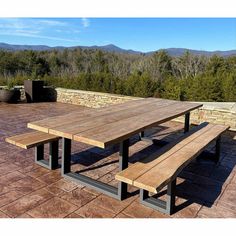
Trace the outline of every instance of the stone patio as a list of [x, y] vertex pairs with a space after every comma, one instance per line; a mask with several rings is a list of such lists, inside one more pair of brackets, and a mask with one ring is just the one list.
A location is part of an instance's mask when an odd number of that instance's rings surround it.
[[[38, 120], [50, 116], [68, 113], [76, 110], [91, 109], [82, 106], [59, 103], [43, 103], [23, 104], [0, 104], [0, 218], [16, 217], [21, 218], [47, 218], [51, 217], [56, 218], [160, 218], [170, 217], [139, 204], [138, 190], [133, 187], [129, 187], [130, 197], [121, 202], [83, 186], [64, 179], [60, 174], [60, 169], [51, 171], [34, 164], [34, 149], [24, 150], [3, 142], [6, 137], [27, 131], [26, 124], [31, 121]], [[236, 217], [236, 142], [228, 132], [223, 137], [220, 163], [216, 165], [204, 155], [186, 167], [177, 180], [177, 211], [171, 217], [176, 218], [204, 218], [221, 217], [225, 218]], [[114, 146], [109, 149], [104, 150], [73, 141], [72, 146], [73, 170], [110, 184], [117, 185], [114, 176], [118, 169], [118, 146]], [[156, 139], [173, 140], [182, 132], [183, 124], [175, 122], [168, 122], [147, 132]], [[159, 147], [143, 141], [138, 141], [138, 137], [133, 137], [131, 141], [130, 154], [130, 163], [133, 163]], [[211, 146], [209, 151], [215, 148]]]

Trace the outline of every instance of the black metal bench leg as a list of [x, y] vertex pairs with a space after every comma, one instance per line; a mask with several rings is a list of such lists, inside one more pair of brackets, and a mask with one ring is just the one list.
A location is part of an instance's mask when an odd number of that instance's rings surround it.
[[[121, 171], [127, 168], [128, 166], [129, 148], [129, 139], [125, 140], [120, 144], [119, 162], [119, 171]], [[118, 198], [121, 200], [125, 199], [127, 196], [127, 184], [122, 182], [119, 182], [118, 185]]]
[[148, 191], [141, 189], [140, 190], [140, 202], [144, 205], [149, 207], [155, 210], [157, 210], [163, 213], [168, 214], [173, 214], [175, 209], [175, 193], [176, 183], [176, 179], [174, 180], [168, 184], [167, 189], [167, 200], [165, 201], [162, 200], [157, 198], [151, 197], [149, 197], [148, 192]]
[[49, 143], [49, 161], [44, 159], [44, 145], [39, 145], [35, 147], [35, 162], [39, 165], [48, 169], [52, 170], [57, 168], [58, 166], [58, 140]]
[[49, 145], [49, 168], [52, 169], [52, 170], [57, 168], [58, 166], [58, 152], [59, 146], [59, 142], [58, 140], [56, 141], [50, 142]]
[[221, 136], [220, 136], [216, 139], [215, 154], [216, 158], [215, 156], [215, 162], [218, 163], [220, 159], [221, 145]]
[[61, 167], [62, 175], [66, 174], [70, 172], [71, 172], [71, 140], [66, 138], [62, 138], [62, 160]]
[[146, 190], [140, 189], [140, 200], [142, 201], [148, 198], [149, 198], [148, 191]]
[[174, 180], [168, 184], [167, 189], [167, 200], [166, 209], [167, 213], [171, 215], [174, 211], [175, 205], [175, 200], [176, 184], [176, 179]]
[[44, 159], [44, 145], [38, 145], [40, 146], [36, 146], [35, 149], [35, 162], [36, 162], [40, 161]]
[[185, 118], [184, 129], [184, 133], [188, 132], [189, 131], [190, 123], [190, 112], [189, 112], [185, 114]]

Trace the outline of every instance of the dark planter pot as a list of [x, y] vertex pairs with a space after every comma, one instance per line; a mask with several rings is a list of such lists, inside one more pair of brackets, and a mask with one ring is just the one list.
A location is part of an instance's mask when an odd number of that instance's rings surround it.
[[25, 94], [26, 96], [27, 102], [38, 102], [42, 101], [42, 100], [44, 81], [40, 80], [25, 80], [24, 83]]
[[9, 90], [3, 89], [1, 89], [0, 92], [0, 101], [3, 102], [10, 103], [14, 103], [18, 101], [19, 101], [20, 97], [21, 93], [20, 95], [20, 90], [16, 89]]

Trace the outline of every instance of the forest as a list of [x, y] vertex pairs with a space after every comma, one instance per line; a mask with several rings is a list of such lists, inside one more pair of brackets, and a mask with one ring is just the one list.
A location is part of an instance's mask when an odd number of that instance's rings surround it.
[[29, 79], [43, 79], [47, 85], [58, 87], [105, 92], [135, 96], [146, 97], [158, 97], [178, 100], [201, 101], [236, 101], [236, 56], [222, 57], [215, 55], [210, 57], [193, 55], [187, 51], [185, 54], [179, 57], [171, 57], [164, 50], [148, 54], [135, 54], [107, 52], [96, 49], [83, 49], [77, 48], [72, 50], [28, 51], [8, 51], [0, 50], [0, 85], [6, 85], [10, 87], [17, 85], [22, 85], [24, 80]]

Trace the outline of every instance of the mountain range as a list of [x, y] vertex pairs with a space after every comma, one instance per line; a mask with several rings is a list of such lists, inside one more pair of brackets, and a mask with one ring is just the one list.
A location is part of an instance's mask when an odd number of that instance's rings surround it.
[[112, 44], [101, 46], [80, 46], [66, 47], [60, 46], [52, 47], [44, 45], [16, 45], [4, 43], [0, 43], [0, 49], [10, 51], [32, 50], [37, 51], [61, 50], [68, 49], [74, 49], [78, 48], [85, 49], [98, 49], [109, 52], [123, 53], [130, 54], [151, 54], [157, 51], [164, 50], [171, 56], [179, 56], [183, 55], [186, 51], [188, 51], [192, 54], [196, 55], [200, 55], [211, 56], [215, 54], [225, 57], [236, 55], [236, 50], [220, 51], [211, 51], [195, 50], [184, 48], [171, 48], [161, 49], [154, 51], [144, 53], [144, 52], [132, 50], [130, 48], [129, 50], [123, 49], [117, 46]]

